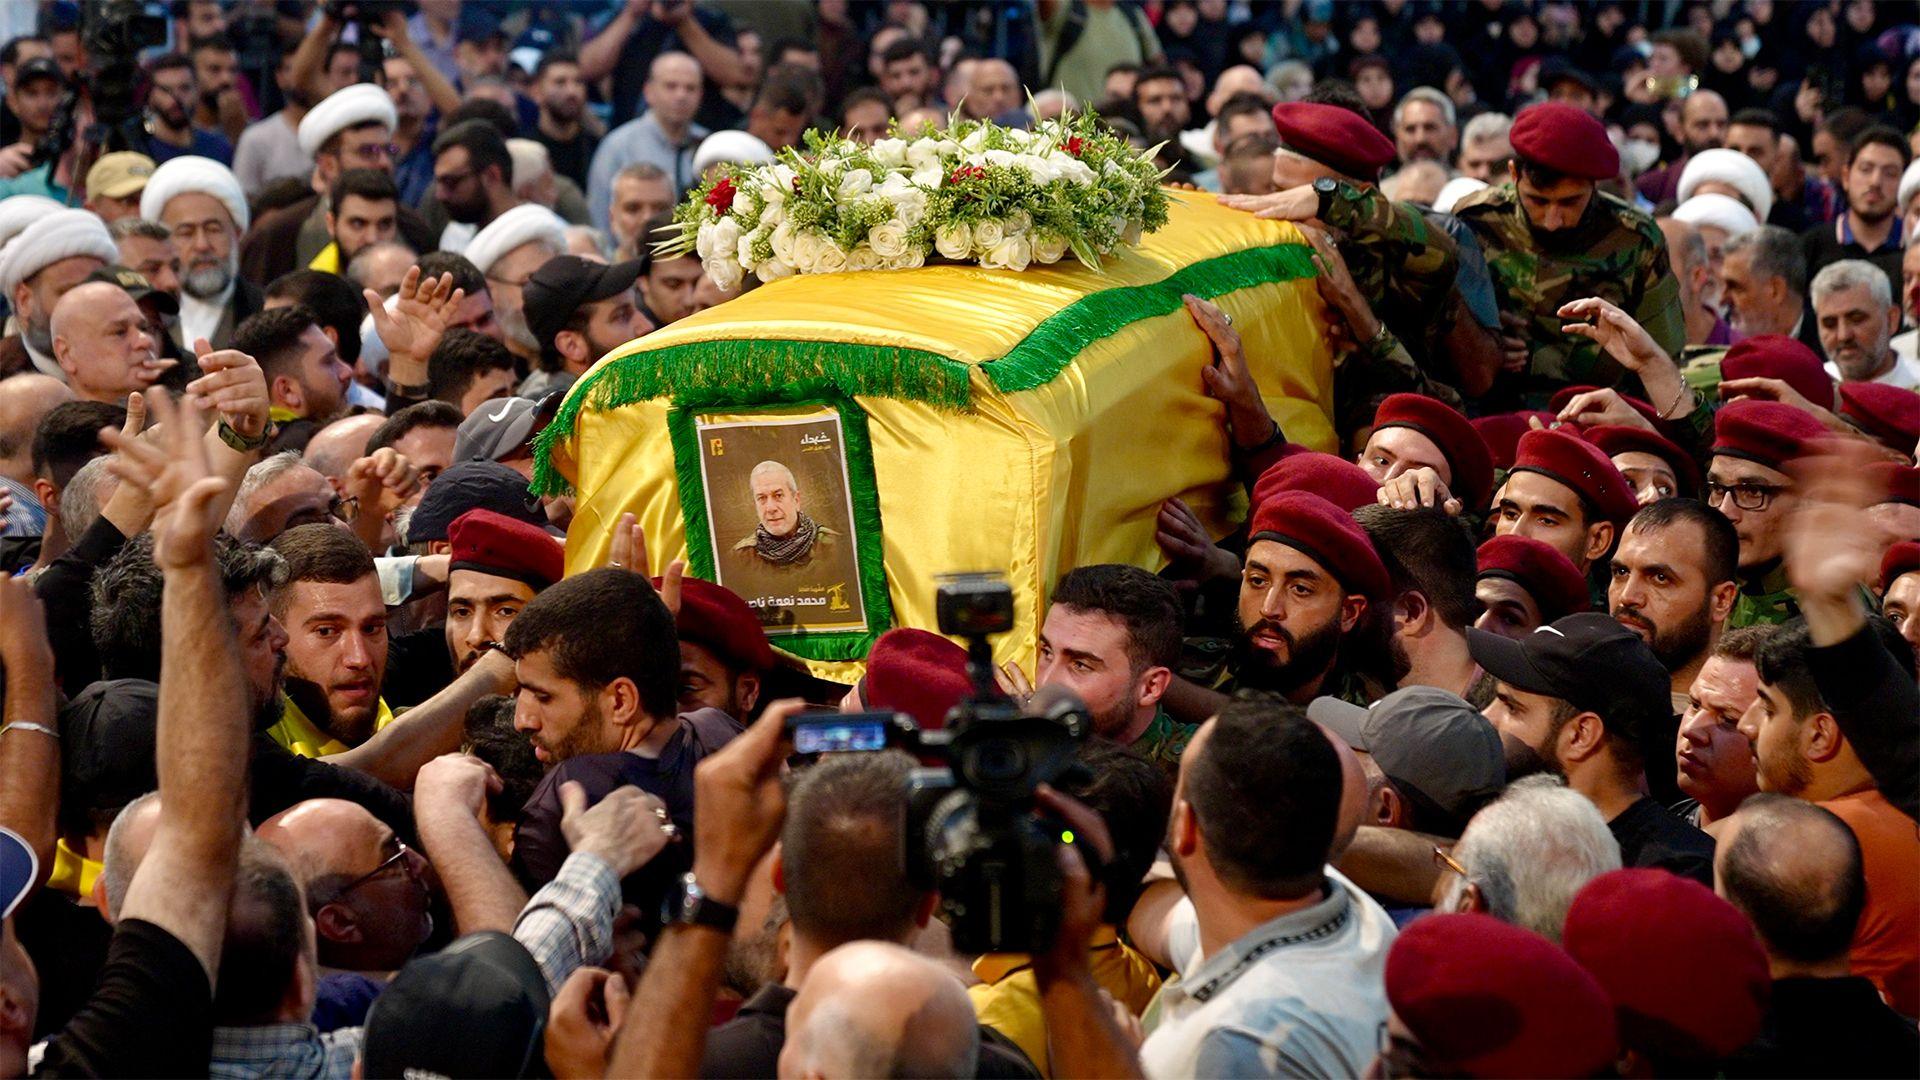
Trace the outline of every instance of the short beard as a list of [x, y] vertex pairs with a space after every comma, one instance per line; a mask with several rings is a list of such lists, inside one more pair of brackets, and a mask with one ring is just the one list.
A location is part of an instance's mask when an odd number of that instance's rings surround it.
[[1230, 670], [1234, 672], [1236, 688], [1270, 692], [1289, 696], [1311, 681], [1328, 673], [1339, 651], [1341, 636], [1337, 620], [1298, 638], [1283, 628], [1273, 628], [1288, 644], [1288, 659], [1284, 662], [1274, 663], [1267, 652], [1257, 649], [1250, 644], [1251, 631], [1260, 627], [1260, 622], [1252, 628], [1243, 627], [1229, 658]]
[[1868, 360], [1869, 355], [1863, 351], [1858, 352], [1851, 356], [1840, 355], [1833, 358], [1835, 366], [1841, 370], [1844, 379], [1848, 381], [1868, 381], [1878, 374], [1882, 368], [1886, 366], [1884, 362], [1888, 354], [1884, 346], [1876, 358], [1877, 362]]
[[217, 266], [192, 270], [182, 277], [182, 289], [187, 295], [203, 300], [219, 299], [232, 287], [237, 273], [237, 249]]
[[1662, 632], [1657, 626], [1648, 645], [1656, 657], [1670, 673], [1680, 671], [1703, 653], [1708, 646], [1711, 630], [1707, 608], [1703, 605], [1683, 622], [1669, 632]]
[[49, 316], [36, 310], [34, 316], [21, 327], [21, 335], [24, 343], [34, 351], [46, 357], [51, 357], [54, 351]]
[[538, 351], [540, 347], [529, 327], [523, 309], [500, 306], [495, 309], [496, 318], [509, 343], [519, 346], [523, 350]]

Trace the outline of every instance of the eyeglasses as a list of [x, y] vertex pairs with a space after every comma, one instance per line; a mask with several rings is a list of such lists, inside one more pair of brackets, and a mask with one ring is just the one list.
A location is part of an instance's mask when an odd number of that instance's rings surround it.
[[375, 143], [356, 147], [351, 152], [351, 156], [361, 161], [375, 164], [389, 161], [396, 157], [398, 152], [397, 147], [391, 144], [379, 144]]
[[330, 516], [342, 522], [350, 525], [356, 521], [359, 510], [359, 497], [343, 497], [336, 495], [329, 501], [328, 512]]
[[1459, 875], [1464, 878], [1469, 876], [1467, 869], [1440, 846], [1434, 846], [1432, 850], [1433, 861], [1436, 868], [1444, 872], [1450, 871]]
[[1735, 485], [1727, 485], [1708, 480], [1705, 486], [1706, 502], [1711, 506], [1717, 506], [1731, 493], [1735, 505], [1740, 509], [1748, 511], [1765, 511], [1777, 495], [1786, 489], [1782, 486], [1743, 483]]
[[336, 898], [343, 897], [360, 886], [373, 880], [397, 864], [403, 863], [411, 850], [399, 837], [394, 837], [393, 842], [397, 849], [393, 855], [384, 860], [372, 870], [349, 883], [335, 894]]

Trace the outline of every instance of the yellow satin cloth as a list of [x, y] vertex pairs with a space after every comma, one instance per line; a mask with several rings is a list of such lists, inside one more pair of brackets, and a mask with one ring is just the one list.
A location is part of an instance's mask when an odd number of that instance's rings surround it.
[[[1244, 494], [1231, 478], [1222, 407], [1204, 393], [1200, 369], [1212, 362], [1211, 345], [1183, 309], [1134, 322], [1082, 349], [1050, 382], [1035, 389], [1002, 394], [979, 366], [1003, 356], [1044, 320], [1091, 293], [1161, 281], [1196, 263], [1252, 248], [1305, 244], [1295, 227], [1220, 207], [1209, 194], [1173, 193], [1169, 224], [1093, 272], [1072, 261], [1019, 273], [961, 266], [794, 277], [776, 282], [636, 340], [599, 363], [701, 341], [801, 340], [916, 348], [970, 365], [971, 410], [959, 413], [919, 401], [856, 397], [868, 416], [894, 625], [935, 629], [935, 577], [954, 571], [1002, 570], [1014, 587], [1017, 626], [996, 643], [996, 659], [1031, 666], [1044, 598], [1064, 569], [1102, 561], [1159, 567], [1164, 561], [1153, 539], [1161, 502], [1182, 497], [1217, 535], [1225, 535], [1246, 513]], [[603, 563], [620, 513], [634, 512], [646, 533], [652, 574], [688, 551], [663, 398], [603, 410], [583, 409], [571, 439], [555, 446], [554, 466], [575, 485], [578, 501], [566, 548], [570, 574]], [[1216, 298], [1242, 336], [1253, 376], [1290, 440], [1331, 450], [1332, 358], [1321, 331], [1324, 308], [1310, 277], [1245, 287]], [[859, 663], [809, 662], [819, 676], [852, 682]]]

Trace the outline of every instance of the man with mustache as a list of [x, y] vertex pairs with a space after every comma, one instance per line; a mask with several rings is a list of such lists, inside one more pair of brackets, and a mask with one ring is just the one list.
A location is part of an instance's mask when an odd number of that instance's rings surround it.
[[185, 155], [202, 156], [226, 165], [232, 161], [233, 146], [224, 134], [196, 126], [193, 121], [200, 99], [193, 61], [185, 54], [171, 53], [156, 60], [149, 66], [146, 117], [148, 125], [147, 153], [155, 161], [161, 163]]
[[326, 757], [360, 745], [394, 719], [381, 694], [388, 658], [387, 614], [373, 557], [362, 542], [337, 521], [298, 526], [279, 535], [270, 546], [288, 562], [287, 582], [273, 591], [270, 606], [288, 634], [284, 716], [269, 732], [276, 742], [305, 757]]
[[564, 575], [561, 546], [540, 528], [482, 508], [464, 512], [449, 525], [448, 537], [452, 546], [448, 582], [446, 641], [456, 672], [465, 673], [488, 649], [499, 649], [508, 626], [533, 598]]
[[1631, 315], [1669, 355], [1678, 355], [1686, 336], [1679, 284], [1670, 267], [1663, 235], [1650, 217], [1597, 187], [1619, 174], [1619, 158], [1599, 120], [1572, 105], [1548, 101], [1520, 111], [1509, 134], [1515, 157], [1513, 182], [1472, 194], [1455, 206], [1454, 212], [1479, 238], [1500, 299], [1507, 373], [1496, 387], [1534, 407], [1562, 386], [1581, 383], [1605, 386], [1621, 382], [1625, 371], [1590, 340], [1567, 334], [1559, 310], [1566, 303], [1596, 292]]
[[1238, 601], [1238, 620], [1242, 632], [1230, 664], [1233, 688], [1275, 692], [1302, 706], [1318, 696], [1332, 696], [1362, 704], [1371, 700], [1355, 668], [1356, 655], [1346, 655], [1345, 643], [1370, 627], [1371, 605], [1384, 603], [1392, 591], [1387, 571], [1371, 540], [1349, 514], [1319, 496], [1301, 491], [1284, 491], [1262, 502], [1253, 517]]
[[204, 338], [218, 350], [231, 344], [238, 324], [264, 307], [264, 297], [258, 284], [240, 276], [239, 243], [250, 222], [248, 206], [238, 180], [224, 164], [204, 157], [185, 156], [163, 163], [151, 176], [141, 198], [141, 217], [167, 225], [182, 263], [180, 306], [181, 339], [189, 344]]
[[1614, 619], [1643, 638], [1668, 672], [1674, 711], [1686, 711], [1689, 691], [1723, 629], [1737, 597], [1738, 537], [1724, 516], [1693, 499], [1665, 499], [1642, 508], [1627, 524], [1611, 563], [1608, 591], [1609, 610]]

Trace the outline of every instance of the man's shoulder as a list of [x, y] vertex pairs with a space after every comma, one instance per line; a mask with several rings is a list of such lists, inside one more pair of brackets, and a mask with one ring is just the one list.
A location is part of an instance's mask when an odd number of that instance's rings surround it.
[[1489, 219], [1511, 212], [1515, 198], [1514, 190], [1510, 184], [1488, 186], [1466, 196], [1456, 203], [1451, 213], [1455, 217], [1468, 222], [1486, 223]]
[[1665, 246], [1664, 235], [1651, 215], [1610, 193], [1596, 191], [1596, 196], [1622, 236], [1629, 236], [1645, 245], [1663, 250]]

